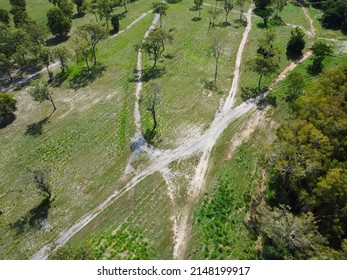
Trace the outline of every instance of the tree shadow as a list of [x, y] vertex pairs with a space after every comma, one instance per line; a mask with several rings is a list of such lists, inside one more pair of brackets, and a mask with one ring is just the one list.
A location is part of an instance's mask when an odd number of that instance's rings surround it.
[[172, 59], [175, 57], [171, 54], [167, 54], [162, 56], [166, 59]]
[[258, 22], [257, 24], [256, 22], [257, 27], [261, 29], [266, 29], [269, 27], [267, 26], [262, 22]]
[[145, 133], [144, 136], [145, 139], [148, 144], [153, 145], [154, 143], [154, 141], [153, 141], [155, 137], [156, 135], [157, 137], [157, 133], [156, 130], [150, 129], [147, 128]]
[[70, 37], [71, 36], [58, 37], [60, 36], [56, 36], [51, 38], [47, 40], [46, 39], [45, 45], [48, 46], [56, 46], [62, 43], [67, 41]]
[[154, 79], [160, 78], [166, 73], [165, 68], [156, 68], [150, 67], [152, 68], [147, 68], [142, 71], [142, 81], [147, 82]]
[[202, 18], [200, 17], [194, 17], [191, 19], [193, 22], [197, 22], [202, 20]]
[[321, 73], [323, 69], [323, 65], [322, 64], [318, 65], [311, 64], [306, 67], [306, 69], [307, 73], [312, 76], [316, 76], [320, 74]]
[[28, 125], [25, 133], [24, 134], [24, 135], [37, 136], [42, 135], [43, 131], [43, 129], [44, 125], [48, 123], [49, 119], [53, 112], [52, 111], [51, 115], [41, 120], [40, 121], [33, 124]]
[[0, 115], [0, 129], [4, 128], [11, 124], [16, 118], [15, 114], [11, 112], [12, 113], [8, 113]]
[[77, 74], [76, 73], [69, 82], [69, 87], [75, 90], [76, 90], [86, 86], [91, 83], [95, 80], [102, 75], [102, 74], [106, 69], [107, 68], [103, 65], [101, 64], [97, 64], [89, 70], [86, 68], [81, 69]]
[[48, 217], [48, 213], [51, 206], [51, 201], [49, 197], [47, 197], [41, 201], [41, 203], [30, 210], [24, 215], [19, 218], [16, 222], [12, 223], [9, 224], [10, 228], [16, 231], [17, 236], [18, 235], [22, 234], [28, 230], [39, 230], [43, 228], [44, 224]]
[[279, 15], [277, 18], [273, 17], [269, 20], [268, 24], [272, 26], [282, 26], [286, 25], [285, 23]]
[[68, 78], [70, 72], [68, 69], [67, 71], [61, 72], [56, 75], [55, 76], [55, 77], [50, 80], [49, 83], [52, 87], [60, 87], [63, 82]]
[[232, 25], [228, 22], [224, 21], [225, 22], [221, 22], [217, 24], [215, 24], [216, 27], [220, 27], [223, 28], [231, 26]]
[[233, 22], [236, 24], [233, 26], [234, 28], [245, 27], [247, 26], [247, 21], [243, 19], [235, 19]]
[[85, 15], [85, 13], [81, 12], [83, 13], [76, 13], [70, 18], [75, 19], [83, 18]]
[[261, 89], [260, 91], [258, 87], [241, 87], [241, 97], [243, 101], [246, 101], [252, 98], [254, 98], [256, 97], [266, 89]]

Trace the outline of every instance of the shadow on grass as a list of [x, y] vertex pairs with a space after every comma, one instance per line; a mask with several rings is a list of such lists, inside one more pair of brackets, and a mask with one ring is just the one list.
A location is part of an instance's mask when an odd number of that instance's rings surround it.
[[320, 74], [321, 73], [323, 69], [323, 65], [322, 64], [318, 65], [311, 64], [306, 67], [306, 69], [307, 73], [312, 76], [316, 76]]
[[218, 83], [211, 79], [212, 80], [202, 79], [200, 81], [204, 89], [208, 90], [212, 92], [215, 92], [219, 94], [223, 94], [223, 92], [218, 85]]
[[58, 73], [58, 74], [53, 77], [49, 82], [49, 84], [53, 87], [60, 87], [63, 82], [68, 78], [70, 72], [68, 69], [67, 71]]
[[243, 101], [246, 101], [252, 98], [254, 98], [256, 97], [263, 92], [265, 92], [267, 88], [264, 88], [260, 89], [257, 87], [241, 87], [241, 97]]
[[43, 199], [40, 204], [33, 208], [27, 213], [19, 218], [16, 222], [12, 223], [9, 225], [11, 229], [15, 231], [17, 235], [22, 234], [27, 231], [30, 230], [41, 230], [44, 225], [44, 224], [48, 217], [48, 213], [51, 206], [51, 202], [50, 198], [46, 197], [48, 198]]
[[193, 22], [197, 22], [202, 20], [202, 18], [200, 17], [194, 17], [191, 19]]
[[28, 125], [25, 133], [24, 134], [24, 135], [37, 136], [42, 135], [43, 131], [43, 129], [44, 125], [48, 123], [49, 119], [50, 116], [43, 119], [40, 121], [33, 124]]
[[302, 52], [296, 53], [292, 51], [288, 50], [286, 52], [286, 56], [288, 60], [294, 61], [298, 61], [302, 56], [303, 55]]
[[154, 143], [154, 139], [157, 135], [157, 134], [156, 130], [149, 129], [147, 128], [145, 133], [144, 136], [145, 139], [148, 144], [153, 145]]
[[0, 129], [4, 128], [11, 124], [16, 118], [15, 114], [13, 113], [9, 113], [1, 115], [0, 116]]
[[96, 65], [89, 70], [89, 71], [85, 68], [81, 69], [78, 73], [73, 76], [69, 82], [69, 87], [75, 90], [84, 87], [91, 83], [95, 80], [102, 75], [102, 74], [106, 69], [105, 65], [100, 64], [96, 64]]
[[234, 28], [245, 27], [247, 26], [247, 21], [243, 19], [235, 19], [233, 22], [236, 24], [233, 26]]
[[47, 40], [46, 40], [45, 44], [47, 45], [45, 46], [55, 46], [67, 41], [70, 37], [68, 36], [62, 37], [56, 36], [51, 38]]

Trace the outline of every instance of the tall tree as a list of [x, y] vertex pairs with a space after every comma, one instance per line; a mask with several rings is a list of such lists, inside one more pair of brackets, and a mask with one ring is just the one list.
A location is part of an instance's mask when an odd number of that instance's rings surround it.
[[288, 5], [287, 4], [288, 0], [273, 0], [273, 2], [275, 5], [275, 16], [273, 16], [277, 19], [279, 18], [278, 14], [283, 10], [284, 6]]
[[67, 63], [68, 61], [71, 57], [71, 55], [67, 48], [64, 45], [63, 47], [59, 47], [55, 48], [52, 52], [52, 56], [55, 61], [59, 61], [61, 70], [64, 74], [67, 69], [68, 65]]
[[203, 4], [203, 0], [194, 0], [194, 2], [196, 10], [198, 10], [199, 14], [199, 18], [201, 18], [201, 7]]
[[215, 59], [215, 65], [214, 78], [214, 82], [216, 85], [218, 72], [219, 61], [223, 52], [223, 50], [225, 46], [225, 42], [223, 38], [223, 34], [219, 32], [215, 31], [216, 32], [211, 33], [210, 38], [210, 48], [212, 52], [212, 54]]
[[305, 42], [304, 37], [305, 35], [301, 28], [297, 27], [291, 31], [291, 37], [287, 45], [287, 54], [290, 56], [294, 56], [295, 58], [301, 55], [306, 43]]
[[93, 65], [96, 65], [97, 61], [96, 54], [96, 47], [98, 43], [102, 40], [107, 38], [107, 30], [101, 26], [97, 24], [90, 23], [84, 25], [80, 27], [79, 33], [78, 33], [80, 38], [81, 38], [89, 45], [93, 62]]
[[326, 57], [330, 56], [333, 54], [333, 50], [331, 46], [325, 43], [321, 42], [315, 42], [311, 48], [311, 49], [313, 53], [313, 62], [312, 67], [316, 70], [321, 71], [322, 67], [323, 69], [323, 65], [322, 63]]
[[160, 88], [158, 84], [154, 83], [152, 85], [152, 96], [150, 97], [149, 104], [147, 108], [147, 109], [151, 114], [153, 122], [153, 126], [151, 132], [154, 133], [158, 125], [157, 121], [156, 108], [159, 101]]
[[4, 121], [5, 123], [8, 116], [13, 114], [16, 110], [16, 99], [14, 99], [11, 95], [0, 92], [0, 123], [1, 125]]
[[236, 4], [239, 8], [240, 6], [240, 20], [242, 20], [242, 18], [244, 11], [244, 6], [247, 0], [236, 0]]
[[228, 16], [230, 12], [233, 8], [233, 4], [231, 0], [224, 0], [224, 10], [226, 15], [225, 22], [228, 23]]
[[257, 54], [255, 58], [249, 61], [249, 66], [252, 71], [256, 72], [260, 75], [258, 82], [258, 90], [261, 91], [261, 81], [263, 76], [269, 75], [273, 73], [277, 70], [279, 66], [278, 62], [279, 58], [277, 54], [277, 50], [274, 48], [273, 44], [275, 37], [273, 32], [267, 32], [265, 37], [259, 40], [259, 46], [257, 50]]
[[7, 10], [1, 9], [0, 10], [0, 22], [5, 24], [5, 25], [9, 26], [10, 22], [9, 12]]
[[12, 82], [12, 75], [11, 73], [13, 68], [13, 64], [12, 64], [10, 59], [5, 56], [4, 54], [0, 53], [0, 72], [6, 73]]
[[28, 15], [26, 11], [26, 1], [24, 0], [10, 0], [10, 4], [12, 5], [10, 12], [13, 16], [13, 21], [15, 25], [16, 28], [18, 28], [22, 26], [23, 24], [28, 23], [29, 19]]
[[166, 14], [166, 10], [168, 9], [168, 5], [166, 3], [160, 2], [156, 2], [152, 3], [153, 14], [154, 13], [159, 14], [160, 20], [160, 29], [162, 26], [162, 16], [165, 16]]
[[272, 13], [273, 13], [273, 9], [271, 8], [272, 0], [254, 0], [255, 6], [256, 6], [255, 13], [263, 19], [264, 28], [268, 26], [268, 20]]
[[104, 17], [106, 22], [107, 28], [109, 28], [109, 22], [113, 8], [113, 2], [110, 0], [97, 0], [97, 10], [101, 21]]
[[71, 28], [71, 24], [70, 20], [69, 20], [61, 9], [57, 7], [53, 7], [48, 11], [47, 16], [48, 22], [47, 24], [53, 35], [57, 35], [61, 37], [63, 37], [67, 36]]
[[86, 0], [73, 0], [73, 2], [76, 6], [77, 7], [77, 11], [78, 15], [83, 15], [83, 5], [85, 4]]
[[124, 12], [128, 12], [127, 7], [127, 0], [119, 0], [119, 2], [122, 6], [123, 4], [124, 9]]
[[50, 101], [53, 107], [53, 113], [56, 109], [56, 107], [52, 97], [49, 90], [48, 84], [37, 80], [33, 82], [32, 87], [29, 91], [29, 93], [35, 101], [42, 103], [43, 102], [47, 100], [48, 101]]
[[165, 45], [166, 43], [170, 43], [173, 39], [171, 34], [163, 30], [159, 29], [154, 29], [156, 30], [152, 31], [146, 39], [144, 43], [140, 47], [153, 58], [154, 63], [153, 65], [153, 69], [157, 68], [157, 62], [160, 57], [165, 50]]
[[67, 0], [60, 0], [58, 3], [58, 7], [62, 10], [66, 17], [70, 20], [72, 19], [73, 11], [73, 4]]

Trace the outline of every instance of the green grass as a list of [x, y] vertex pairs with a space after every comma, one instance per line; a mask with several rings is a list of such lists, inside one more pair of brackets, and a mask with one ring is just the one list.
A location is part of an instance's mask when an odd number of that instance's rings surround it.
[[[191, 21], [196, 15], [196, 11], [189, 11], [192, 3], [188, 1], [183, 1], [168, 7], [167, 15], [163, 20], [165, 30], [173, 28], [173, 44], [167, 47], [166, 54], [172, 55], [172, 59], [162, 58], [158, 66], [162, 69], [166, 68], [163, 76], [153, 80], [161, 86], [161, 92], [158, 116], [158, 140], [156, 144], [163, 148], [172, 148], [177, 146], [185, 131], [192, 129], [203, 130], [207, 128], [212, 120], [219, 105], [219, 101], [222, 95], [216, 92], [210, 92], [203, 88], [202, 80], [208, 80], [213, 78], [215, 61], [210, 51], [208, 29], [208, 16], [204, 13], [201, 21]], [[226, 27], [215, 27], [219, 31], [223, 33], [226, 43], [220, 62], [218, 81], [219, 88], [224, 94], [229, 92], [237, 48], [244, 30], [243, 26], [236, 29], [235, 25]], [[145, 101], [151, 90], [149, 83], [145, 83], [142, 95], [141, 112], [144, 129], [152, 124], [145, 117], [147, 113]], [[147, 55], [144, 55], [144, 68], [150, 68], [153, 63]], [[224, 18], [222, 14], [215, 23], [221, 23]], [[237, 14], [230, 14], [230, 21], [237, 17]]]

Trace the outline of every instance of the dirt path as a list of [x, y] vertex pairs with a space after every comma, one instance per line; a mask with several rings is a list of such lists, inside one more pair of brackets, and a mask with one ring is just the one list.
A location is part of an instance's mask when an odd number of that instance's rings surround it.
[[[239, 48], [237, 58], [235, 72], [231, 90], [223, 105], [221, 110], [217, 113], [215, 118], [210, 127], [201, 135], [193, 138], [176, 149], [172, 150], [161, 151], [151, 147], [145, 142], [138, 148], [152, 156], [149, 165], [141, 170], [137, 170], [134, 175], [127, 184], [118, 189], [99, 206], [82, 217], [70, 228], [60, 234], [53, 244], [49, 244], [45, 246], [32, 257], [32, 259], [47, 259], [50, 252], [54, 251], [64, 245], [69, 239], [83, 228], [107, 207], [117, 199], [133, 188], [146, 177], [157, 171], [166, 171], [169, 164], [175, 161], [188, 158], [202, 151], [202, 156], [198, 165], [191, 183], [191, 187], [189, 193], [192, 202], [199, 195], [203, 187], [205, 178], [209, 164], [210, 153], [218, 138], [229, 125], [233, 121], [251, 110], [256, 108], [256, 104], [267, 95], [276, 83], [283, 79], [300, 63], [310, 56], [312, 52], [307, 52], [302, 58], [294, 62], [287, 67], [272, 84], [269, 90], [256, 98], [247, 101], [242, 103], [236, 107], [231, 109], [234, 102], [234, 97], [238, 86], [240, 66], [238, 61], [241, 61], [242, 51], [249, 32], [246, 27], [245, 32], [247, 36], [244, 35]], [[184, 209], [175, 217], [173, 217], [174, 225], [175, 244], [174, 249], [174, 258], [178, 259], [184, 258], [191, 229], [191, 220], [190, 222], [191, 209], [189, 205]], [[247, 14], [248, 27], [251, 25], [251, 14], [252, 10], [251, 7]], [[167, 180], [171, 179], [168, 173], [165, 176]], [[137, 138], [143, 142], [142, 136]], [[170, 188], [175, 188], [171, 184]]]

